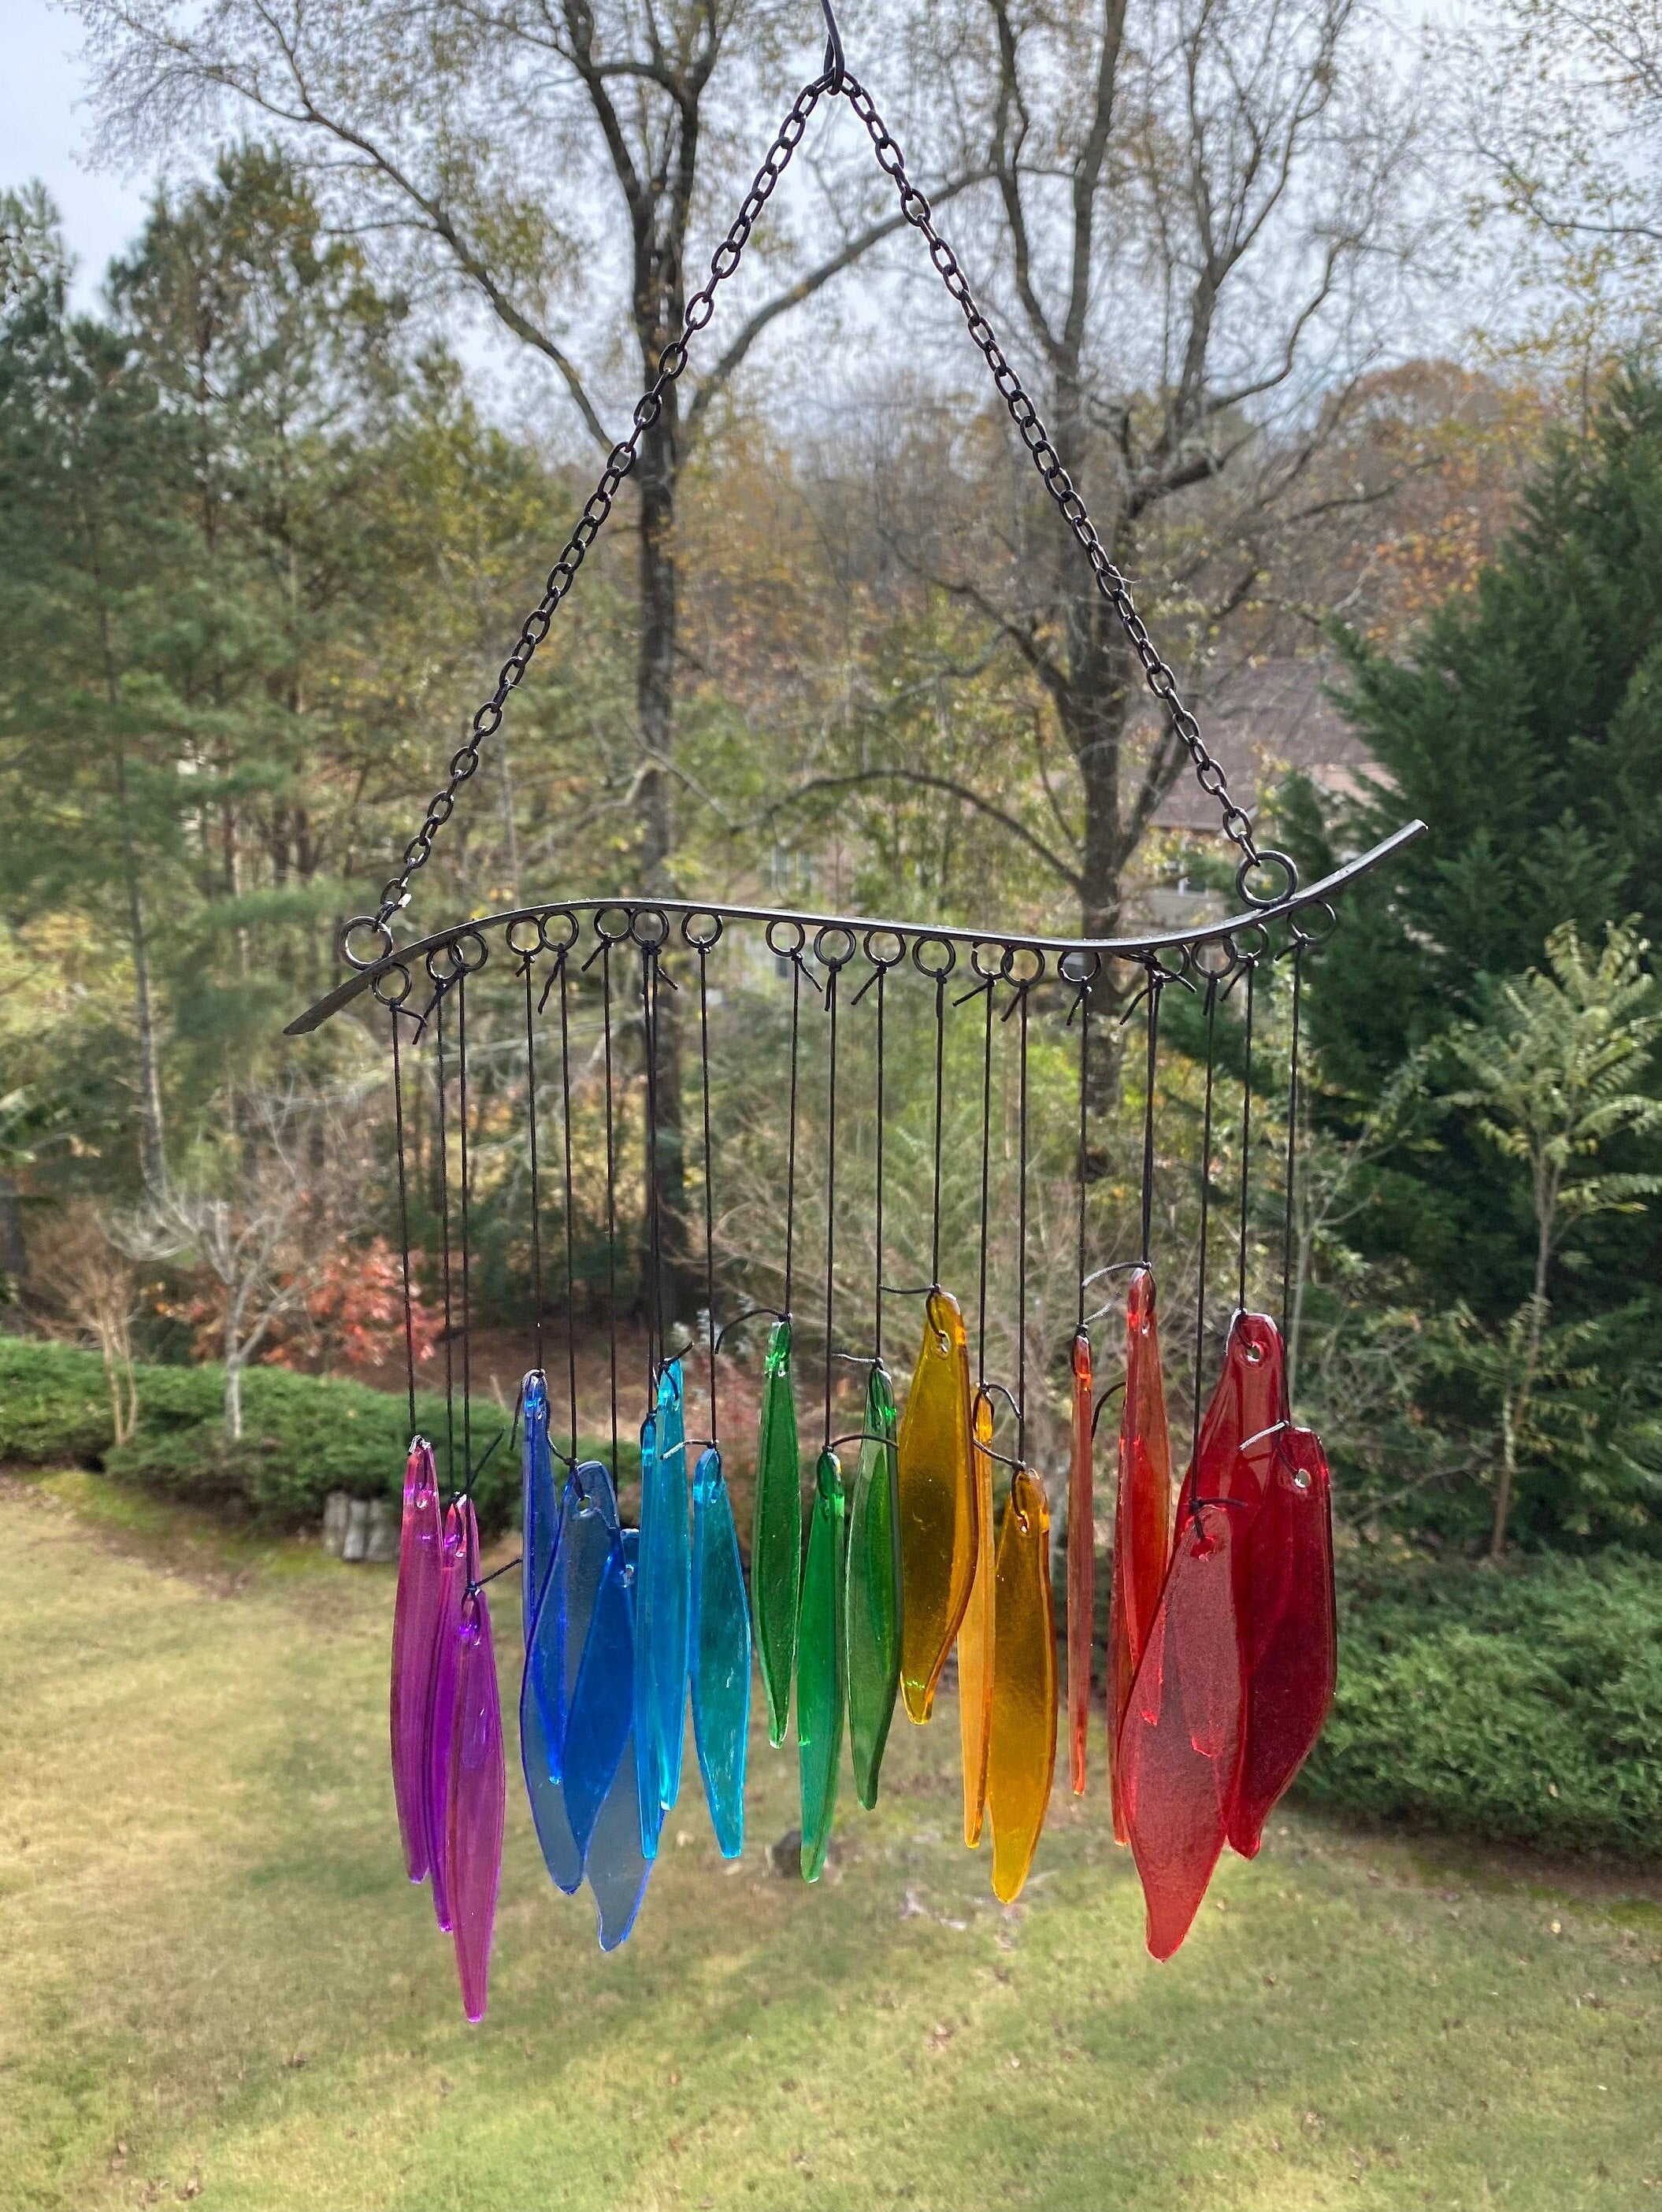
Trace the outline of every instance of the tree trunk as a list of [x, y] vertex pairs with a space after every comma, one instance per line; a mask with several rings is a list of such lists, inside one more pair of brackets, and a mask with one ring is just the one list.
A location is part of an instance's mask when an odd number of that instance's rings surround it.
[[139, 1073], [140, 1163], [146, 1188], [161, 1194], [167, 1188], [163, 1113], [146, 916], [136, 860], [129, 841], [125, 858], [130, 934], [132, 949]]
[[27, 1277], [27, 1257], [15, 1176], [3, 1173], [0, 1177], [0, 1272], [10, 1279], [15, 1296], [24, 1288]]
[[243, 1432], [242, 1385], [242, 1363], [240, 1358], [229, 1355], [228, 1349], [225, 1364], [223, 1404], [223, 1432], [227, 1443], [234, 1443], [241, 1438]]
[[[642, 889], [649, 895], [673, 896], [674, 811], [672, 778], [667, 769], [673, 744], [674, 659], [679, 611], [679, 578], [673, 539], [679, 467], [678, 420], [672, 392], [658, 423], [644, 436], [636, 476], [640, 501], [638, 541], [641, 612], [636, 680], [639, 731], [644, 761], [639, 789]], [[663, 987], [657, 997], [655, 1074], [656, 1146], [653, 1169], [659, 1202], [661, 1291], [654, 1289], [649, 1232], [643, 1244], [641, 1271], [648, 1319], [656, 1322], [659, 1304], [667, 1330], [690, 1310], [694, 1291], [688, 1257], [679, 1003], [676, 992]]]

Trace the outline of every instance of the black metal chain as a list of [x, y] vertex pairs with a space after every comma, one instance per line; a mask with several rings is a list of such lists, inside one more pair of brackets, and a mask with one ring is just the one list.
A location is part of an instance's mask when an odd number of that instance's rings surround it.
[[[866, 129], [878, 164], [896, 185], [902, 216], [923, 238], [948, 294], [957, 303], [1037, 470], [1141, 665], [1148, 687], [1167, 714], [1172, 732], [1187, 750], [1200, 787], [1221, 805], [1223, 834], [1243, 856], [1237, 878], [1244, 896], [1246, 872], [1270, 859], [1285, 872], [1288, 896], [1297, 888], [1297, 871], [1286, 854], [1259, 853], [1247, 814], [1230, 799], [1226, 772], [1202, 743], [1198, 723], [1179, 694], [1174, 673], [1154, 647], [1122, 571], [1110, 557], [1070, 476], [948, 245], [935, 227], [928, 198], [909, 179], [901, 153], [865, 88], [843, 70], [841, 48], [829, 8], [826, 73], [802, 88], [776, 133], [726, 236], [710, 258], [709, 280], [685, 304], [681, 333], [661, 350], [654, 380], [636, 404], [630, 436], [612, 447], [604, 470], [489, 696], [472, 718], [468, 738], [451, 759], [446, 782], [429, 799], [423, 823], [405, 850], [401, 868], [386, 884], [375, 914], [351, 918], [340, 930], [340, 952], [355, 969], [372, 966], [394, 949], [390, 919], [409, 902], [411, 878], [428, 863], [437, 835], [454, 812], [458, 792], [478, 771], [483, 744], [500, 729], [508, 700], [521, 684], [640, 455], [641, 441], [662, 412], [666, 395], [687, 368], [691, 340], [712, 319], [715, 292], [736, 270], [759, 216], [784, 174], [815, 110], [825, 95], [845, 98]], [[354, 941], [367, 931], [374, 939], [373, 950], [360, 952]]]
[[[1253, 839], [1250, 817], [1230, 799], [1226, 772], [1204, 745], [1197, 721], [1178, 691], [1176, 677], [1155, 647], [1134, 601], [1127, 580], [1105, 550], [1083, 501], [965, 276], [953, 251], [934, 226], [928, 200], [907, 176], [902, 155], [863, 87], [849, 76], [839, 88], [866, 128], [879, 165], [895, 184], [903, 216], [922, 236], [947, 290], [963, 312], [971, 338], [983, 358], [1045, 488], [1092, 568], [1099, 590], [1112, 608], [1143, 670], [1148, 688], [1166, 708], [1172, 732], [1188, 752], [1201, 788], [1221, 805], [1223, 833], [1242, 854], [1242, 875], [1263, 858]], [[1275, 860], [1296, 887], [1292, 861], [1279, 854]]]

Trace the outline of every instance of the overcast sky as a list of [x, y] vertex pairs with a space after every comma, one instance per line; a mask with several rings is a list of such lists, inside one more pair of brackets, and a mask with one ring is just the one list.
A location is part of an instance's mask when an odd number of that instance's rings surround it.
[[68, 243], [78, 259], [76, 304], [91, 305], [109, 259], [130, 242], [142, 219], [146, 195], [145, 181], [92, 170], [87, 151], [93, 118], [85, 100], [86, 80], [80, 59], [81, 28], [65, 11], [42, 0], [0, 0], [0, 23], [3, 23], [3, 53], [0, 57], [0, 185], [13, 186], [37, 178], [46, 184], [64, 216]]

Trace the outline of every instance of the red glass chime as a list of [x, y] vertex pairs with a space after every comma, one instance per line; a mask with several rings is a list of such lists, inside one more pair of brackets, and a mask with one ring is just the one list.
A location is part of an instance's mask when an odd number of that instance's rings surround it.
[[[1232, 1324], [1221, 1372], [1201, 1425], [1195, 1457], [1179, 1492], [1175, 1531], [1166, 1555], [1169, 1460], [1151, 1274], [1139, 1268], [1128, 1297], [1128, 1372], [1122, 1426], [1110, 1667], [1115, 1831], [1131, 1845], [1145, 1893], [1148, 1948], [1156, 1958], [1169, 1958], [1187, 1936], [1226, 1841], [1244, 1857], [1257, 1853], [1266, 1818], [1314, 1745], [1330, 1705], [1336, 1674], [1329, 1473], [1318, 1437], [1288, 1422], [1281, 1332], [1268, 1316], [1240, 1311]], [[1157, 1601], [1148, 1604], [1150, 1560], [1160, 1559]]]

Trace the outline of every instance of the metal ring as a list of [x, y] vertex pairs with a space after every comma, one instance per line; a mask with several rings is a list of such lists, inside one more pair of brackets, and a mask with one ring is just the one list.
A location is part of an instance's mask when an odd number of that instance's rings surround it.
[[[1299, 886], [1298, 869], [1290, 855], [1276, 848], [1267, 848], [1259, 852], [1256, 860], [1250, 857], [1242, 860], [1235, 878], [1238, 896], [1249, 905], [1258, 908], [1281, 905], [1295, 896]], [[1258, 895], [1250, 890], [1248, 879], [1257, 869], [1281, 869], [1285, 886], [1279, 891]]]
[[[591, 918], [596, 935], [605, 945], [614, 946], [626, 943], [630, 936], [633, 919], [631, 911], [626, 905], [618, 904], [597, 908]], [[621, 917], [622, 927], [615, 928], [607, 927], [608, 917]]]
[[[386, 969], [374, 978], [370, 987], [379, 1003], [390, 1009], [395, 1009], [407, 1000], [413, 987], [410, 969], [399, 963]], [[394, 995], [389, 995], [382, 986], [395, 978], [401, 981], [402, 988]]]
[[[472, 974], [484, 967], [488, 959], [488, 948], [485, 939], [479, 931], [470, 927], [458, 933], [453, 941], [463, 973]], [[477, 948], [478, 958], [469, 958], [466, 949], [471, 945]]]
[[[775, 920], [767, 925], [764, 934], [768, 948], [776, 957], [791, 960], [800, 957], [807, 941], [806, 929], [801, 922], [788, 920]], [[776, 940], [776, 932], [785, 929], [794, 930], [794, 943], [783, 945]]]
[[[522, 958], [530, 958], [545, 947], [540, 917], [520, 915], [509, 921], [504, 931], [504, 939], [509, 950]], [[533, 933], [533, 942], [521, 944], [515, 935], [515, 931], [523, 929]]]
[[[1233, 947], [1239, 964], [1244, 966], [1251, 965], [1265, 957], [1271, 948], [1269, 931], [1263, 922], [1245, 923], [1239, 931], [1231, 933], [1228, 940]], [[1249, 945], [1242, 942], [1250, 933], [1256, 933], [1257, 943]]]
[[[841, 923], [830, 923], [821, 927], [816, 933], [813, 942], [813, 957], [825, 966], [833, 970], [840, 970], [853, 960], [859, 948], [855, 933]], [[835, 955], [827, 949], [829, 940], [843, 939], [847, 949], [839, 955]]]
[[[1208, 980], [1220, 981], [1227, 980], [1239, 965], [1239, 957], [1231, 938], [1208, 939], [1191, 949], [1195, 972]], [[1222, 964], [1215, 967], [1208, 964], [1204, 956], [1215, 951], [1223, 954]]]
[[1185, 944], [1174, 948], [1178, 955], [1178, 964], [1173, 968], [1164, 959], [1159, 948], [1153, 949], [1148, 955], [1148, 971], [1152, 979], [1156, 974], [1166, 981], [1180, 983], [1185, 981], [1191, 967], [1193, 957], [1192, 949]]
[[[690, 948], [701, 952], [709, 951], [720, 940], [725, 927], [722, 917], [713, 910], [699, 910], [683, 915], [681, 925], [681, 933], [684, 941]], [[707, 921], [714, 925], [708, 933], [695, 929], [694, 923]]]
[[[1011, 950], [1011, 963], [1007, 979], [1018, 988], [1024, 989], [1032, 988], [1042, 981], [1046, 972], [1047, 964], [1044, 953], [1036, 946], [1015, 946]], [[1030, 973], [1024, 975], [1018, 971], [1016, 963], [1025, 957], [1036, 963]]]
[[[971, 947], [970, 965], [975, 975], [985, 983], [1005, 980], [1009, 975], [1014, 950], [1008, 944], [998, 944], [993, 940], [977, 940]], [[989, 971], [983, 964], [981, 954], [989, 945], [995, 945], [1000, 955], [999, 964]]]
[[[1305, 946], [1316, 947], [1324, 944], [1336, 928], [1338, 917], [1333, 907], [1327, 901], [1318, 901], [1288, 918], [1294, 941]], [[1313, 929], [1307, 925], [1315, 917], [1325, 917], [1321, 927]]]
[[[635, 908], [631, 915], [629, 934], [633, 941], [644, 951], [653, 951], [661, 949], [671, 935], [671, 926], [667, 916], [662, 909], [651, 906]], [[656, 924], [656, 934], [642, 933], [642, 923]]]
[[[866, 932], [862, 948], [866, 957], [874, 969], [886, 970], [899, 965], [906, 957], [907, 944], [904, 936], [898, 930], [879, 928]], [[885, 957], [875, 949], [876, 940], [886, 937], [893, 940], [896, 949], [892, 956]]]
[[[447, 939], [429, 949], [423, 962], [430, 980], [441, 988], [454, 982], [468, 971], [454, 939]], [[441, 969], [438, 964], [441, 956], [444, 956], [445, 964]]]
[[[1061, 980], [1077, 988], [1087, 988], [1100, 976], [1102, 967], [1101, 954], [1092, 947], [1068, 948], [1057, 957], [1057, 974]], [[1088, 961], [1088, 967], [1082, 964]]]
[[[920, 974], [938, 983], [951, 975], [956, 964], [956, 949], [953, 943], [947, 939], [925, 934], [915, 940], [911, 949], [912, 963]], [[922, 957], [930, 947], [945, 953], [944, 965], [935, 966]]]
[[[539, 919], [539, 927], [544, 947], [557, 957], [563, 957], [574, 948], [581, 933], [581, 927], [576, 915], [569, 909], [557, 909], [541, 915]], [[549, 925], [557, 920], [565, 925], [567, 933], [557, 940], [549, 936]]]
[[[360, 971], [372, 967], [393, 951], [394, 943], [391, 926], [372, 915], [358, 915], [349, 920], [342, 926], [338, 939], [340, 955], [350, 967]], [[380, 949], [369, 957], [362, 957], [354, 951], [352, 942], [355, 933], [363, 930], [374, 932]]]

